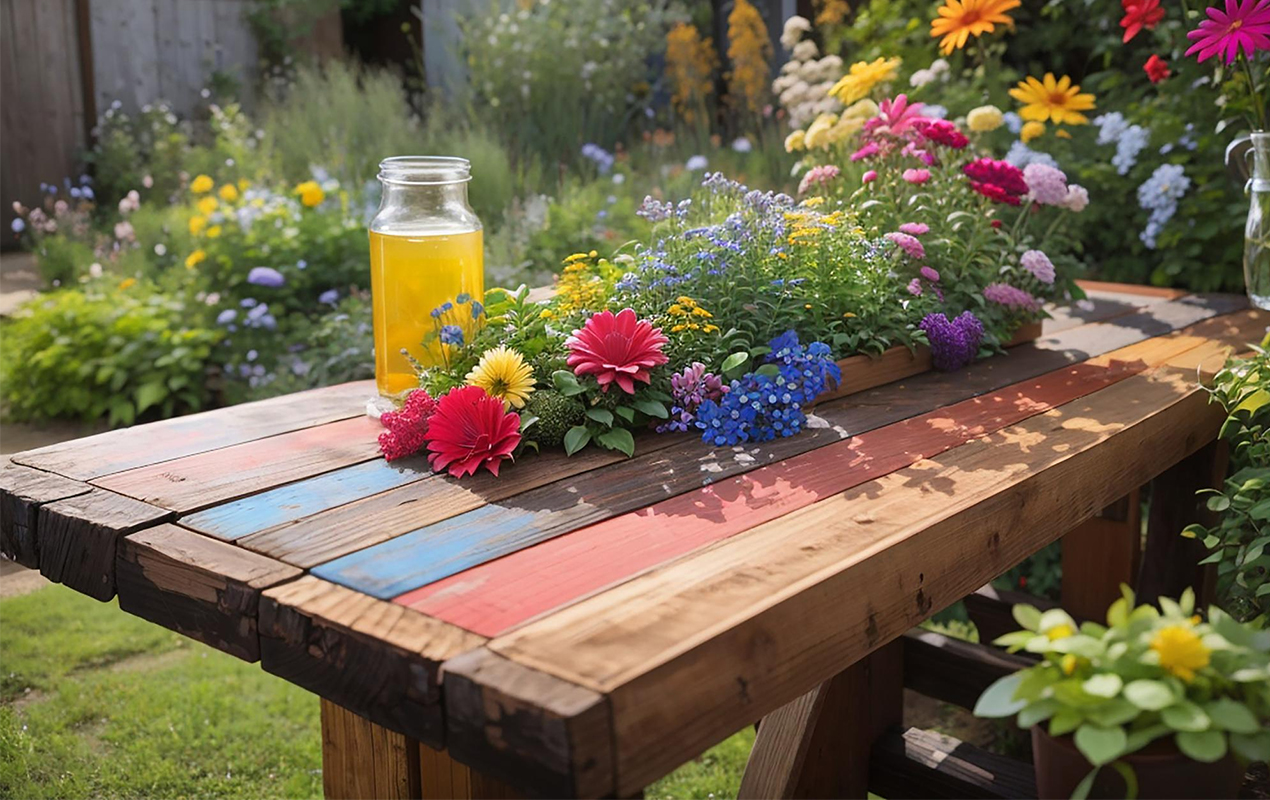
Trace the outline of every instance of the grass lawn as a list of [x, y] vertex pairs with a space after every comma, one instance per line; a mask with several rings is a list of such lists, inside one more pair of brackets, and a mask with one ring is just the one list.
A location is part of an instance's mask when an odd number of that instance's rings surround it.
[[[57, 585], [0, 601], [0, 798], [321, 797], [321, 765], [318, 703], [315, 696], [248, 664], [118, 610], [115, 603], [103, 604]], [[648, 798], [723, 798], [735, 796], [754, 733], [748, 728], [646, 790]]]

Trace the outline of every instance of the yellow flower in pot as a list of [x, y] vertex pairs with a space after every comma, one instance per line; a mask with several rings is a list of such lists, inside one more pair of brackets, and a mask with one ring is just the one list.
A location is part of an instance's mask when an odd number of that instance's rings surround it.
[[1016, 605], [1012, 615], [1024, 629], [998, 638], [994, 644], [1040, 656], [1038, 664], [995, 681], [984, 691], [974, 710], [979, 717], [1016, 717], [1020, 728], [1031, 728], [1039, 797], [1127, 796], [1132, 797], [1233, 797], [1244, 772], [1239, 762], [1270, 759], [1270, 632], [1239, 623], [1219, 609], [1210, 607], [1206, 621], [1194, 613], [1195, 595], [1189, 588], [1178, 601], [1159, 597], [1158, 606], [1135, 604], [1133, 592], [1122, 586], [1123, 596], [1109, 607], [1105, 623], [1078, 622], [1060, 608], [1043, 612], [1029, 605]]

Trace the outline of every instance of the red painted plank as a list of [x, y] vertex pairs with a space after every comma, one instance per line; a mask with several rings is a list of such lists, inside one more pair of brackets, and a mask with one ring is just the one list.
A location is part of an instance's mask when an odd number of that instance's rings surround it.
[[394, 601], [485, 636], [494, 636], [533, 617], [625, 579], [641, 571], [916, 462], [1081, 397], [1144, 370], [1146, 363], [1114, 360], [1107, 366], [1083, 363], [853, 437], [804, 454], [574, 531], [398, 596]]

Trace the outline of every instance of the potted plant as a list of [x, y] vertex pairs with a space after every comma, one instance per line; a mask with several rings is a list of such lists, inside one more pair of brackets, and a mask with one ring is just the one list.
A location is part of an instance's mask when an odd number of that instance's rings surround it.
[[1270, 750], [1270, 632], [1239, 623], [1216, 607], [1209, 609], [1207, 621], [1194, 613], [1195, 595], [1189, 588], [1178, 601], [1160, 597], [1158, 606], [1135, 606], [1133, 592], [1122, 586], [1123, 596], [1109, 607], [1105, 624], [1077, 622], [1060, 608], [1043, 612], [1027, 604], [1015, 605], [1012, 615], [1024, 629], [999, 637], [994, 644], [1041, 656], [1037, 664], [997, 680], [984, 691], [973, 712], [980, 717], [1016, 717], [1020, 728], [1031, 728], [1039, 797], [1235, 797], [1243, 772], [1240, 761], [1269, 759]]

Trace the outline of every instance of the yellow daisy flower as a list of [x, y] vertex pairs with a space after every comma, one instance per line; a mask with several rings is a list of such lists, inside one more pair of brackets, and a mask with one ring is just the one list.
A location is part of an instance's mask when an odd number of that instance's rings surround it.
[[205, 216], [209, 215], [216, 211], [219, 206], [219, 201], [214, 197], [208, 196], [198, 200], [197, 207], [200, 213]]
[[128, 277], [121, 281], [117, 287], [121, 290], [126, 290], [137, 284], [137, 279], [132, 277]]
[[1080, 87], [1073, 84], [1069, 76], [1056, 79], [1053, 73], [1046, 73], [1042, 81], [1030, 76], [1009, 91], [1010, 95], [1024, 105], [1019, 112], [1023, 119], [1042, 122], [1050, 120], [1057, 124], [1088, 124], [1088, 118], [1080, 112], [1095, 108], [1095, 95], [1088, 93], [1080, 93]]
[[232, 184], [225, 184], [219, 189], [218, 193], [221, 200], [227, 203], [235, 202], [239, 196], [239, 190]]
[[[843, 76], [829, 91], [830, 95], [839, 99], [845, 106], [865, 97], [878, 84], [894, 80], [897, 76], [901, 60], [897, 57], [888, 59], [880, 57], [871, 62], [861, 61], [851, 65], [847, 75]], [[1017, 4], [1018, 0], [1011, 0]]]
[[508, 406], [518, 409], [523, 407], [528, 396], [535, 390], [532, 369], [524, 360], [521, 354], [504, 346], [500, 346], [486, 351], [481, 357], [478, 364], [466, 376], [467, 383], [484, 389], [489, 396], [501, 398]]
[[190, 183], [190, 190], [196, 194], [203, 194], [211, 191], [214, 186], [214, 182], [212, 178], [205, 174], [200, 174]]
[[295, 188], [294, 193], [300, 196], [302, 204], [309, 208], [314, 207], [322, 203], [325, 198], [325, 193], [319, 184], [315, 181], [310, 180], [298, 184]]
[[1188, 627], [1180, 625], [1174, 625], [1160, 629], [1153, 638], [1150, 645], [1151, 649], [1158, 653], [1160, 666], [1188, 683], [1195, 678], [1195, 671], [1209, 665], [1210, 651], [1202, 642], [1200, 636]]
[[940, 49], [943, 55], [950, 55], [954, 50], [964, 48], [970, 36], [978, 37], [985, 33], [993, 32], [997, 23], [1013, 28], [1013, 20], [1006, 12], [1021, 6], [1021, 0], [945, 0], [945, 4], [937, 10], [938, 17], [931, 22], [931, 37], [936, 38], [943, 37], [940, 43]]
[[1046, 123], [1034, 120], [1024, 123], [1020, 130], [1020, 137], [1024, 143], [1028, 143], [1044, 134], [1046, 129]]
[[204, 230], [207, 222], [206, 218], [199, 216], [192, 216], [189, 221], [188, 226], [190, 234], [196, 236]]
[[209, 239], [213, 239], [219, 237], [222, 232], [222, 226], [218, 225], [214, 225], [207, 229], [206, 234]]
[[197, 249], [190, 254], [185, 260], [185, 266], [190, 269], [192, 269], [207, 258], [205, 251], [201, 249]]

